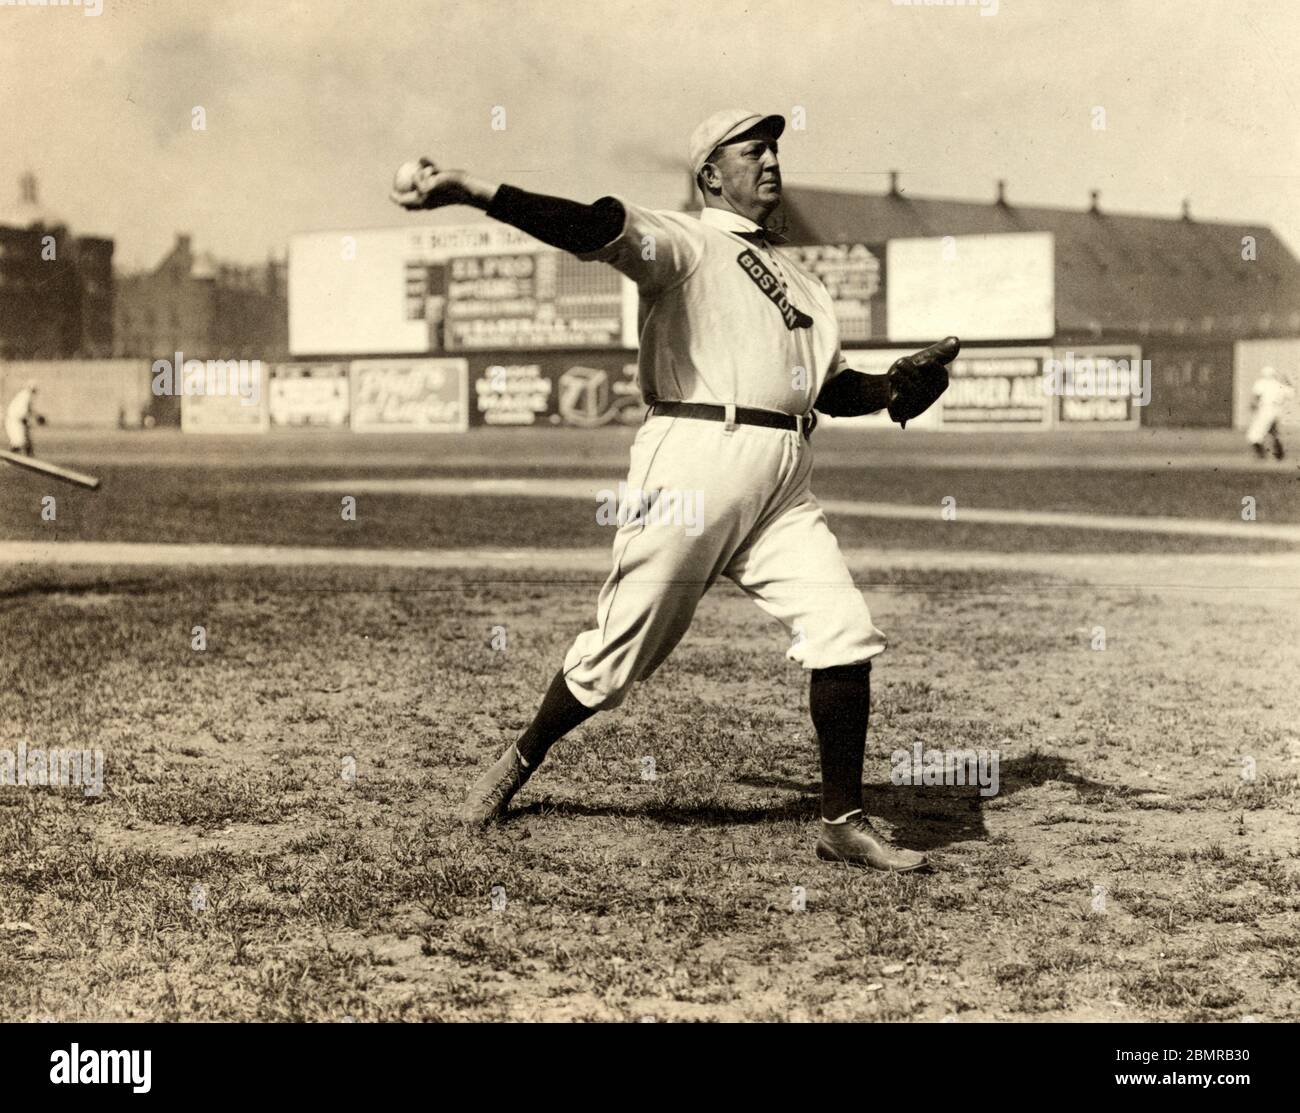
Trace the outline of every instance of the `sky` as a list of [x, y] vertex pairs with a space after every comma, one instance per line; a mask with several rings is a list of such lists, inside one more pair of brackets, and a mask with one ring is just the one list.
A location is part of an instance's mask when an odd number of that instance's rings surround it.
[[[997, 7], [905, 5], [889, 0], [484, 0], [92, 0], [104, 9], [0, 6], [0, 212], [12, 205], [23, 170], [38, 174], [42, 203], [79, 233], [112, 235], [124, 269], [153, 266], [185, 231], [198, 249], [244, 263], [283, 254], [294, 232], [478, 219], [468, 208], [409, 217], [386, 200], [394, 168], [418, 154], [493, 179], [585, 200], [614, 192], [654, 207], [679, 208], [686, 195], [685, 147], [692, 126], [719, 107], [735, 106], [804, 117], [781, 141], [786, 183], [883, 193], [892, 168], [913, 195], [989, 200], [1004, 177], [1010, 202], [1084, 209], [1097, 188], [1103, 210], [1175, 216], [1187, 197], [1194, 217], [1272, 225], [1300, 255], [1300, 8], [1295, 0], [989, 0]], [[194, 108], [204, 109], [206, 130], [192, 128]]]

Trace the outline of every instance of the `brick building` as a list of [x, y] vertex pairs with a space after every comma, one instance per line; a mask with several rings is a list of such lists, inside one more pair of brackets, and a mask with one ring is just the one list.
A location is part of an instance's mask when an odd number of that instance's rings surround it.
[[28, 172], [19, 179], [16, 203], [0, 204], [0, 359], [105, 358], [113, 353], [114, 241], [108, 238], [72, 235], [66, 223], [40, 204], [36, 177]]
[[288, 358], [285, 262], [271, 259], [264, 266], [244, 266], [222, 262], [207, 253], [195, 253], [190, 235], [180, 234], [168, 255], [151, 272], [118, 276], [115, 310], [115, 355], [168, 360], [179, 350], [188, 359], [259, 359], [267, 363]]

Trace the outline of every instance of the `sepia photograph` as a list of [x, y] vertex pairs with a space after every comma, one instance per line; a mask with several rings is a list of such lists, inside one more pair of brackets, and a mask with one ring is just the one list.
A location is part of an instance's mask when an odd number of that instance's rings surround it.
[[0, 1022], [53, 1025], [32, 1069], [41, 1087], [102, 1083], [142, 1094], [201, 1024], [234, 1024], [232, 1047], [256, 1048], [253, 1026], [531, 1023], [871, 1024], [900, 1064], [921, 1024], [945, 1048], [977, 1032], [1000, 1055], [1012, 1022], [1069, 1066], [1060, 1035], [1082, 1031], [1097, 1089], [1250, 1086], [1263, 1026], [1300, 1021], [1300, 8], [1287, 0], [816, 0], [279, 0], [0, 0]]

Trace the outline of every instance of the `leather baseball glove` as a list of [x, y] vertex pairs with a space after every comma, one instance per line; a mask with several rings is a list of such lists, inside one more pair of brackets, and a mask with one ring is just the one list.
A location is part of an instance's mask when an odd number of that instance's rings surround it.
[[947, 366], [961, 350], [958, 338], [950, 336], [914, 354], [900, 358], [892, 365], [888, 373], [888, 395], [887, 410], [891, 419], [905, 428], [906, 422], [926, 411], [947, 389], [949, 380]]

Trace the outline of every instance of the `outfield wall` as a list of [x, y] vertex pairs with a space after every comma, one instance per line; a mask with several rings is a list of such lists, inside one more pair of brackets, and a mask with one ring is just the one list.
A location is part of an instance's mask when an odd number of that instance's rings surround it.
[[139, 427], [152, 402], [149, 381], [149, 362], [139, 359], [101, 360], [0, 361], [0, 408], [20, 390], [33, 381], [37, 387], [35, 410], [53, 426], [94, 428]]
[[1143, 343], [1143, 357], [1152, 361], [1152, 400], [1140, 417], [1144, 426], [1190, 428], [1230, 428], [1232, 424], [1233, 372], [1233, 346], [1231, 342], [1209, 343], [1176, 339], [1153, 339]]
[[[426, 355], [308, 361], [258, 365], [252, 394], [153, 394], [152, 364], [141, 359], [28, 361], [0, 361], [0, 408], [29, 381], [37, 383], [37, 410], [55, 427], [109, 428], [178, 423], [188, 432], [253, 432], [284, 428], [410, 432], [459, 432], [475, 427], [590, 427], [638, 424], [644, 417], [634, 348], [603, 351], [491, 351], [439, 357]], [[1300, 387], [1300, 338], [1210, 344], [1154, 339], [1138, 344], [966, 346], [950, 370], [950, 387], [938, 404], [914, 423], [916, 427], [957, 431], [1049, 431], [1056, 428], [1131, 429], [1137, 426], [1241, 428], [1249, 421], [1250, 389], [1261, 368], [1270, 364]], [[1086, 359], [1151, 360], [1150, 403], [1141, 407], [1129, 391], [1048, 396], [1042, 391], [1047, 360]], [[848, 365], [868, 373], [882, 373], [911, 347], [844, 347]], [[824, 420], [831, 424], [870, 427], [888, 422], [883, 414], [865, 418]], [[1283, 421], [1300, 422], [1299, 397]]]

